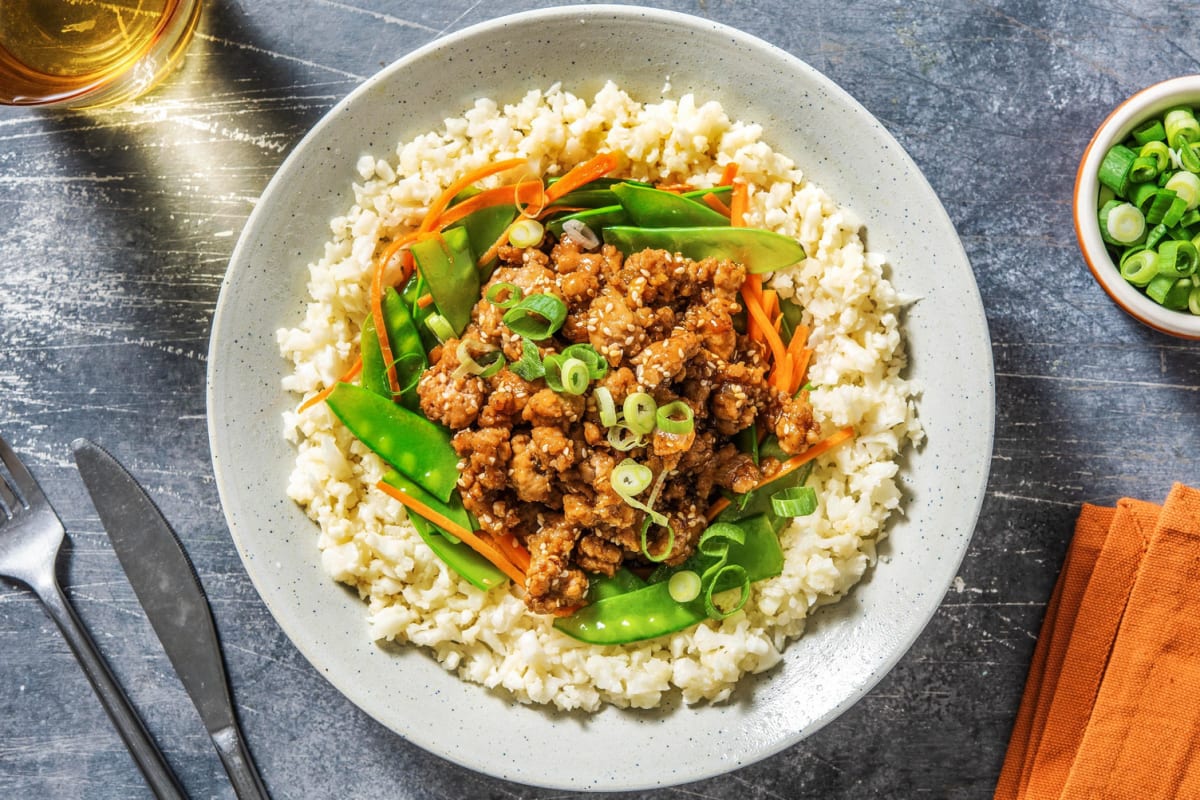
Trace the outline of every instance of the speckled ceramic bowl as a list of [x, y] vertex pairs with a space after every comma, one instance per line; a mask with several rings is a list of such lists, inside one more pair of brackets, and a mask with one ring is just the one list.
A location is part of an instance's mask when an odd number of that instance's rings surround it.
[[[994, 408], [991, 344], [972, 272], [946, 212], [915, 165], [871, 114], [815, 69], [760, 40], [704, 19], [628, 6], [575, 6], [505, 17], [433, 42], [381, 71], [336, 106], [295, 149], [268, 186], [240, 237], [221, 293], [210, 350], [208, 411], [215, 472], [226, 515], [247, 571], [280, 625], [320, 673], [368, 714], [418, 745], [468, 767], [515, 781], [572, 790], [630, 790], [693, 781], [744, 766], [794, 744], [848, 708], [894, 666], [936, 611], [973, 533], [990, 463]], [[782, 665], [744, 680], [729, 702], [689, 707], [673, 702], [657, 710], [568, 714], [513, 703], [506, 696], [460, 681], [418, 648], [381, 648], [368, 641], [362, 603], [322, 573], [315, 527], [284, 493], [295, 451], [281, 436], [281, 414], [296, 402], [279, 387], [288, 366], [276, 351], [275, 329], [296, 324], [304, 314], [306, 264], [322, 255], [330, 218], [347, 210], [359, 154], [391, 152], [395, 143], [435, 127], [482, 96], [512, 102], [529, 89], [560, 81], [574, 93], [591, 96], [610, 77], [640, 100], [658, 99], [668, 78], [671, 93], [721, 101], [731, 116], [762, 123], [769, 142], [798, 161], [808, 175], [863, 218], [871, 248], [891, 255], [894, 284], [917, 301], [904, 316], [913, 377], [925, 387], [918, 406], [929, 440], [901, 465], [906, 509], [891, 520], [881, 562], [848, 597], [814, 615], [806, 635], [788, 646]], [[513, 41], [533, 47], [536, 59], [517, 53]]]
[[1102, 239], [1097, 216], [1097, 199], [1100, 186], [1098, 178], [1099, 166], [1110, 147], [1128, 137], [1133, 128], [1144, 120], [1178, 105], [1200, 106], [1200, 74], [1172, 79], [1153, 85], [1133, 95], [1117, 107], [1098, 128], [1085, 150], [1079, 166], [1074, 192], [1073, 207], [1075, 227], [1081, 250], [1091, 272], [1102, 287], [1115, 303], [1137, 320], [1161, 332], [1187, 339], [1200, 340], [1200, 317], [1187, 311], [1170, 310], [1155, 302], [1121, 276]]

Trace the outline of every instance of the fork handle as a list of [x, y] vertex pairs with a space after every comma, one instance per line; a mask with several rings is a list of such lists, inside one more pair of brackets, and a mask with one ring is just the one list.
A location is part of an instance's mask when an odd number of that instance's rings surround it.
[[58, 626], [156, 798], [160, 800], [186, 800], [186, 795], [179, 781], [116, 680], [55, 579], [46, 582], [32, 586]]

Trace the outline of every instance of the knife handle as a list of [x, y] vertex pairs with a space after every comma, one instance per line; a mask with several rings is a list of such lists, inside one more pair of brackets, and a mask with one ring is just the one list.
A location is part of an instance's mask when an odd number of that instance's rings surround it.
[[32, 587], [56, 623], [149, 786], [158, 800], [186, 800], [186, 794], [162, 753], [146, 729], [142, 721], [114, 677], [54, 578]]
[[242, 737], [235, 722], [234, 726], [224, 728], [213, 733], [212, 739], [235, 792], [239, 800], [269, 800], [269, 796]]

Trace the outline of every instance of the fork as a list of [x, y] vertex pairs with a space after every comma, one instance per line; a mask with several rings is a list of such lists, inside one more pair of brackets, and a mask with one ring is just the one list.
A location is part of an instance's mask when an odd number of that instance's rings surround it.
[[62, 523], [35, 480], [4, 439], [0, 436], [0, 459], [12, 480], [0, 472], [0, 577], [7, 577], [25, 584], [37, 595], [59, 628], [154, 794], [158, 798], [187, 798], [180, 783], [108, 667], [59, 586], [56, 571], [57, 557], [66, 532]]

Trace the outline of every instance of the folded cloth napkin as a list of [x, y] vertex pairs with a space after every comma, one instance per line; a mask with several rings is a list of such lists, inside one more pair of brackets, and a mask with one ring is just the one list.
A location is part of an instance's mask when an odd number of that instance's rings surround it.
[[996, 800], [1100, 800], [1200, 798], [1200, 491], [1177, 483], [1162, 506], [1125, 498], [1113, 510], [1085, 503], [1077, 520], [1075, 534], [1047, 610], [995, 796]]

